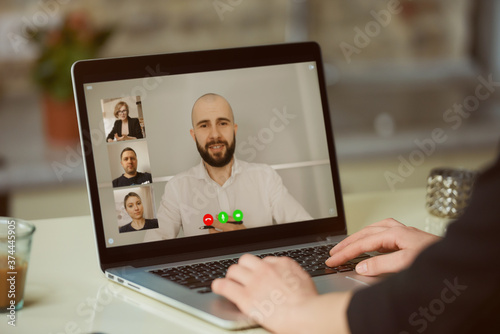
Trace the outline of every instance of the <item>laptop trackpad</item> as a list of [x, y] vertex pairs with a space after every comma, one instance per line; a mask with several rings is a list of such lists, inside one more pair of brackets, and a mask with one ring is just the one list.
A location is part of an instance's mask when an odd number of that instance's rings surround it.
[[374, 284], [377, 280], [377, 278], [371, 277], [365, 277], [357, 274], [353, 272], [354, 273], [350, 273], [339, 275], [330, 275], [317, 277], [313, 278], [319, 294], [324, 294], [332, 292], [341, 291], [355, 290], [367, 287]]

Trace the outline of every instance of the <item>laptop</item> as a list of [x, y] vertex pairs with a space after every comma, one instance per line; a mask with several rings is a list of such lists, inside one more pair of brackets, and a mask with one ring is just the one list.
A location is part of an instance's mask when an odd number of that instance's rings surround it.
[[[222, 277], [229, 266], [246, 252], [260, 256], [293, 256], [310, 273], [320, 293], [357, 289], [373, 283], [373, 279], [357, 275], [353, 270], [356, 260], [334, 269], [326, 268], [324, 262], [331, 247], [346, 236], [346, 224], [320, 47], [313, 42], [79, 61], [71, 68], [90, 201], [100, 267], [108, 279], [226, 329], [237, 329], [255, 326], [255, 322], [241, 314], [235, 305], [210, 290], [210, 282], [216, 277]], [[231, 175], [223, 185], [216, 183], [207, 171], [207, 161], [200, 153], [204, 150], [218, 159], [228, 155], [228, 147], [233, 145]], [[203, 130], [227, 126], [227, 122], [237, 124], [237, 132], [233, 129], [230, 135], [206, 135], [223, 137], [223, 153], [208, 150], [221, 150], [220, 144], [202, 147], [203, 138], [198, 127], [201, 121]], [[230, 109], [234, 118], [217, 116], [213, 122], [202, 107], [213, 102], [225, 105], [214, 112]], [[203, 100], [199, 107], [202, 120], [194, 125], [193, 106]]]

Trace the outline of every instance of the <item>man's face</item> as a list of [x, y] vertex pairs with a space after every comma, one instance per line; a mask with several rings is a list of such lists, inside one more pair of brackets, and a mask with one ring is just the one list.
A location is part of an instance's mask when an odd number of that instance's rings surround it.
[[137, 167], [137, 159], [136, 154], [132, 151], [126, 151], [122, 153], [121, 164], [126, 174], [130, 175], [131, 177], [136, 175]]
[[196, 143], [199, 152], [203, 160], [212, 167], [222, 167], [227, 165], [232, 160], [235, 149], [235, 135], [237, 131], [237, 126], [234, 122], [232, 112], [230, 107], [226, 100], [218, 96], [206, 98], [203, 98], [196, 103], [193, 109], [193, 127], [191, 134]]

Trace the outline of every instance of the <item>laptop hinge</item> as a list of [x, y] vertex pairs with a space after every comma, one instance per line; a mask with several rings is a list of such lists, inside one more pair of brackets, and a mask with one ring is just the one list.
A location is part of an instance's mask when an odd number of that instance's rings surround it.
[[109, 268], [113, 268], [125, 266], [141, 267], [146, 266], [150, 266], [165, 263], [184, 261], [220, 256], [261, 250], [265, 249], [282, 247], [315, 242], [330, 242], [326, 239], [331, 235], [323, 234], [318, 234], [307, 237], [280, 239], [271, 241], [254, 243], [217, 249], [192, 252], [175, 255], [152, 257], [152, 258], [136, 260], [115, 262], [107, 264], [102, 264], [102, 269], [105, 270]]

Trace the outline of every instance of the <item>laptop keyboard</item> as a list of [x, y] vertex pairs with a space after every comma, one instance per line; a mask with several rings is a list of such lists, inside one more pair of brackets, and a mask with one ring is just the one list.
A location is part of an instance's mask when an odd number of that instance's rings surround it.
[[[211, 292], [211, 282], [217, 278], [224, 277], [229, 266], [238, 262], [238, 258], [221, 260], [167, 268], [152, 270], [150, 272], [177, 283], [192, 289], [200, 289], [196, 292], [203, 293]], [[356, 264], [371, 256], [367, 254], [362, 254], [356, 258], [349, 261], [343, 265], [332, 268], [325, 265], [325, 261], [329, 256], [328, 252], [335, 244], [329, 245], [323, 245], [270, 253], [266, 253], [255, 255], [261, 258], [268, 256], [286, 256], [290, 257], [299, 263], [303, 269], [309, 273], [312, 277], [340, 273], [354, 270]]]

